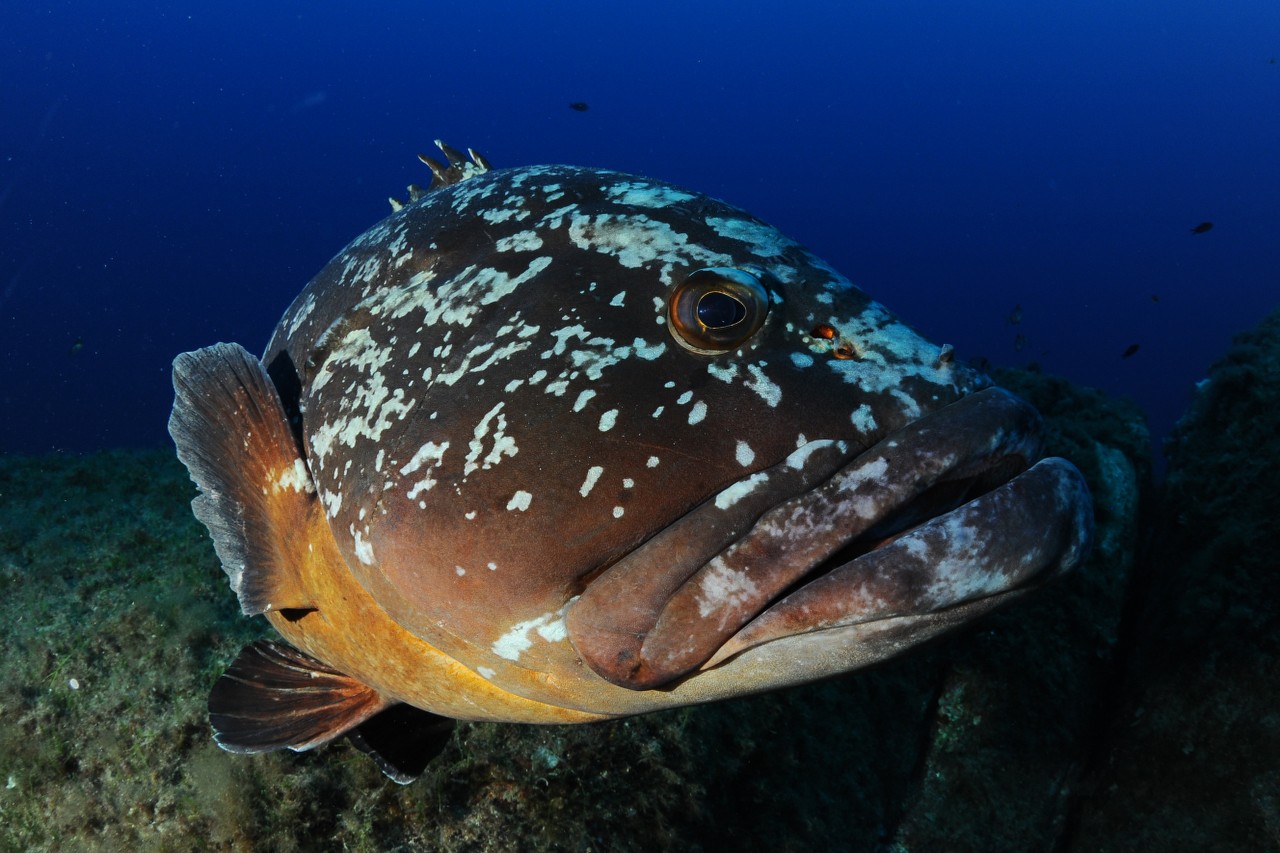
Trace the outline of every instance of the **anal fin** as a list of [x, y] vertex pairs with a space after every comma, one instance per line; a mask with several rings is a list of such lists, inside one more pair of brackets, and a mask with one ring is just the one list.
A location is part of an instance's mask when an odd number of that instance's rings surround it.
[[317, 660], [291, 647], [265, 640], [247, 646], [214, 685], [209, 698], [209, 714], [216, 742], [228, 752], [257, 753], [287, 748], [297, 751], [309, 750], [353, 729], [393, 704], [374, 689], [331, 668]]

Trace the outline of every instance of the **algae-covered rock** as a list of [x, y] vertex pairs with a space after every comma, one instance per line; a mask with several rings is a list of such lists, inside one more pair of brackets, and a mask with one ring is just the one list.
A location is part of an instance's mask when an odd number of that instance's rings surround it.
[[1255, 330], [1237, 337], [1230, 353], [1213, 367], [1167, 445], [1168, 479], [1155, 519], [1150, 558], [1135, 581], [1121, 697], [1100, 754], [1091, 796], [1081, 805], [1079, 850], [1280, 850], [1280, 545], [1280, 328], [1280, 311], [1276, 311]]
[[873, 670], [776, 694], [585, 727], [461, 724], [444, 754], [412, 786], [396, 786], [344, 741], [305, 754], [230, 755], [213, 746], [204, 712], [208, 689], [242, 644], [267, 632], [263, 621], [241, 619], [206, 534], [188, 510], [193, 488], [170, 452], [107, 453], [84, 457], [0, 458], [0, 621], [6, 651], [0, 670], [0, 849], [469, 850], [842, 849], [1044, 849], [1060, 836], [1082, 768], [1083, 741], [1096, 722], [1099, 684], [1113, 647], [1120, 594], [1134, 549], [1136, 515], [1148, 474], [1144, 427], [1133, 409], [1037, 374], [1010, 374], [1001, 381], [1028, 397], [1048, 415], [1051, 451], [1080, 465], [1098, 499], [1099, 547], [1086, 567], [966, 631]]
[[1142, 416], [1133, 404], [1110, 401], [1098, 392], [1030, 371], [1001, 371], [997, 381], [1031, 401], [1046, 416], [1047, 452], [1073, 460], [1086, 476], [1094, 496], [1097, 525], [1093, 555], [1078, 571], [976, 626], [973, 635], [950, 644], [927, 725], [924, 761], [894, 837], [897, 850], [1051, 850], [1068, 833], [1072, 802], [1081, 782], [1111, 669], [1126, 584], [1134, 559], [1140, 505], [1150, 486], [1149, 439]]

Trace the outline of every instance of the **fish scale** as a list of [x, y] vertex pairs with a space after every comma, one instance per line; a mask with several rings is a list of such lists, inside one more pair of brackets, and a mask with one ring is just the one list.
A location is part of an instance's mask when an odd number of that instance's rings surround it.
[[[312, 722], [332, 735], [374, 725], [380, 710], [401, 703], [453, 717], [558, 722], [608, 717], [771, 689], [849, 670], [898, 650], [904, 624], [914, 642], [964, 621], [1079, 561], [1090, 528], [1087, 493], [1070, 464], [1054, 459], [1033, 481], [1052, 492], [1018, 523], [1042, 525], [1054, 541], [1015, 582], [996, 577], [1018, 553], [964, 563], [977, 595], [912, 607], [910, 594], [888, 619], [860, 621], [855, 612], [804, 631], [784, 599], [755, 585], [790, 540], [765, 531], [783, 503], [802, 513], [823, 482], [872, 451], [902, 460], [882, 499], [862, 499], [860, 527], [903, 536], [902, 554], [932, 547], [951, 566], [944, 547], [911, 527], [930, 516], [996, 526], [1009, 501], [992, 499], [960, 517], [954, 494], [1014, 487], [1033, 457], [1035, 413], [914, 331], [804, 248], [743, 210], [659, 181], [598, 169], [546, 166], [496, 170], [443, 145], [447, 166], [428, 160], [434, 180], [332, 258], [285, 312], [260, 362], [228, 344], [182, 356], [175, 365], [174, 442], [204, 494], [199, 508], [231, 578], [272, 579], [237, 588], [246, 613], [264, 612], [288, 642], [353, 683], [348, 714]], [[839, 514], [808, 513], [805, 571], [828, 574], [822, 560], [845, 547]], [[216, 717], [220, 744], [262, 744], [231, 707], [239, 693], [221, 689]], [[928, 434], [939, 423], [973, 469], [958, 473], [936, 462]], [[252, 434], [245, 421], [267, 436], [292, 432], [298, 452], [227, 437]], [[292, 656], [258, 651], [236, 671], [267, 670]], [[789, 633], [748, 632], [753, 619], [766, 617]], [[384, 637], [378, 656], [362, 645], [361, 630]], [[913, 586], [929, 575], [928, 560], [911, 568]], [[279, 746], [323, 741], [311, 730]], [[825, 582], [836, 597], [858, 581]], [[714, 562], [732, 548], [752, 559]], [[263, 489], [262, 478], [298, 487]], [[952, 487], [948, 476], [981, 485]]]

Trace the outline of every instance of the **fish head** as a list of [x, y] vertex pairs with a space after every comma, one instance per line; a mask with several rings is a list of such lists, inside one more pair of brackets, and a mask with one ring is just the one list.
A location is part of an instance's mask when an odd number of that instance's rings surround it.
[[332, 535], [352, 574], [396, 623], [503, 689], [550, 704], [611, 716], [764, 690], [832, 675], [881, 659], [988, 609], [1084, 558], [1092, 525], [1088, 494], [1077, 472], [1063, 460], [1040, 461], [1039, 419], [1034, 410], [914, 331], [805, 248], [738, 208], [661, 182], [595, 169], [549, 166], [484, 172], [420, 196], [347, 246], [300, 295], [280, 324], [265, 356], [295, 421]]

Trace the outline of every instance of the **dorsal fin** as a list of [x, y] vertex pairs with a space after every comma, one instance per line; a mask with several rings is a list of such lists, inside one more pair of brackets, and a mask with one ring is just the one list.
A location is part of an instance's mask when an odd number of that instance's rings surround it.
[[[432, 181], [425, 191], [415, 183], [408, 186], [409, 204], [425, 196], [431, 191], [454, 184], [478, 174], [489, 171], [491, 167], [486, 158], [469, 148], [465, 157], [458, 151], [437, 138], [435, 144], [445, 156], [449, 165], [445, 166], [423, 154], [418, 154], [418, 159], [432, 171]], [[406, 203], [393, 197], [388, 199], [394, 212], [400, 210]]]
[[209, 715], [217, 744], [229, 752], [256, 753], [286, 748], [301, 751], [321, 745], [365, 722], [392, 704], [373, 689], [290, 647], [264, 640], [246, 647], [214, 685], [209, 698]]
[[306, 521], [316, 508], [316, 488], [292, 434], [280, 399], [262, 363], [237, 344], [221, 343], [176, 357], [173, 372], [175, 402], [168, 426], [179, 456], [201, 493], [192, 502], [194, 514], [209, 530], [218, 556], [246, 615], [254, 615], [274, 609], [314, 610], [314, 604], [298, 579], [297, 566], [304, 543], [295, 541], [309, 529]]

